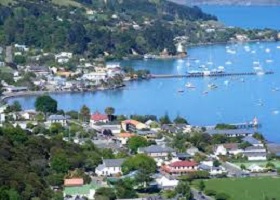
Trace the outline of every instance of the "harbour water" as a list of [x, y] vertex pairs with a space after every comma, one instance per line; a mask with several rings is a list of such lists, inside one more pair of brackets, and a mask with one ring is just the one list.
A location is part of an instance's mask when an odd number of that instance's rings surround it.
[[[139, 69], [148, 69], [155, 74], [184, 74], [188, 71], [195, 70], [204, 70], [223, 69], [227, 72], [238, 72], [267, 71], [271, 70], [275, 72], [273, 75], [267, 75], [236, 77], [209, 78], [209, 77], [189, 79], [185, 78], [157, 79], [129, 82], [125, 88], [117, 90], [82, 93], [64, 94], [54, 94], [51, 96], [58, 101], [58, 105], [60, 109], [71, 110], [79, 110], [84, 103], [90, 107], [92, 112], [96, 110], [102, 111], [108, 106], [114, 106], [117, 114], [152, 114], [160, 116], [168, 113], [172, 119], [178, 115], [185, 117], [191, 124], [200, 125], [210, 125], [218, 123], [236, 123], [250, 121], [256, 116], [262, 124], [261, 132], [270, 140], [280, 142], [280, 71], [280, 43], [267, 43], [234, 44], [230, 45], [219, 45], [195, 47], [188, 49], [189, 58], [169, 60], [141, 60], [125, 61], [120, 64], [123, 66], [129, 65]], [[10, 99], [9, 103], [17, 99], [25, 109], [33, 108], [36, 97], [18, 97], [20, 98]], [[187, 88], [185, 85], [189, 83], [196, 88]], [[208, 85], [214, 85], [218, 87], [211, 89]], [[255, 22], [251, 21], [253, 27]], [[259, 16], [263, 15], [259, 12]]]

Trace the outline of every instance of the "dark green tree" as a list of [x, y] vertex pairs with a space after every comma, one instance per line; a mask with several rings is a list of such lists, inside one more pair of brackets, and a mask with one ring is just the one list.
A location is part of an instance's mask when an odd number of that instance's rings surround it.
[[42, 95], [44, 96], [40, 96], [36, 99], [35, 103], [35, 107], [37, 111], [40, 111], [44, 113], [56, 113], [57, 111], [57, 101], [53, 99], [53, 98], [48, 95]]
[[164, 116], [159, 119], [160, 123], [163, 124], [171, 124], [171, 121], [167, 113], [164, 115]]
[[174, 123], [177, 124], [188, 124], [187, 120], [184, 118], [179, 116], [179, 115], [174, 119]]
[[187, 183], [189, 182], [183, 181], [179, 181], [178, 185], [176, 186], [175, 190], [177, 193], [177, 194], [181, 195], [187, 199], [185, 200], [190, 200], [192, 196], [189, 184]]
[[84, 104], [80, 110], [80, 119], [84, 122], [88, 122], [90, 119], [90, 109], [85, 105]]
[[203, 191], [205, 188], [205, 184], [203, 180], [200, 180], [198, 184], [199, 191]]
[[105, 112], [108, 116], [110, 122], [112, 118], [112, 116], [115, 112], [115, 109], [112, 107], [107, 107], [106, 109], [105, 107]]
[[103, 199], [101, 200], [114, 200], [116, 199], [116, 195], [114, 189], [112, 188], [102, 187], [98, 189], [97, 189], [95, 193], [95, 199], [99, 200]]
[[116, 192], [116, 194], [117, 198], [122, 199], [129, 199], [136, 198], [137, 196], [136, 192], [133, 187], [134, 186], [134, 182], [130, 179], [126, 179], [118, 181], [117, 185], [115, 186]]

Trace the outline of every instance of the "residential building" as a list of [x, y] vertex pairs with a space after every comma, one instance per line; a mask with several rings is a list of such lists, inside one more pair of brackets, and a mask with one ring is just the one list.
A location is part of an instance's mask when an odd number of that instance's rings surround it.
[[248, 161], [254, 161], [267, 160], [267, 153], [261, 152], [245, 152], [242, 154], [248, 158]]
[[98, 123], [105, 123], [109, 122], [108, 116], [106, 114], [102, 114], [97, 111], [91, 115], [90, 122], [91, 125]]
[[143, 123], [135, 120], [129, 119], [131, 120], [126, 120], [121, 122], [121, 126], [123, 130], [133, 132], [137, 132], [137, 130], [147, 129], [146, 128], [148, 127]]
[[171, 177], [163, 176], [161, 176], [155, 179], [155, 180], [158, 186], [158, 188], [163, 189], [173, 189], [177, 186], [179, 182], [178, 180]]
[[127, 142], [131, 137], [135, 136], [135, 134], [129, 133], [121, 133], [117, 135], [116, 139], [121, 142], [122, 146], [123, 145], [127, 144]]
[[188, 148], [186, 152], [192, 156], [193, 156], [200, 151], [198, 149], [197, 147], [191, 147], [189, 148]]
[[5, 87], [5, 90], [8, 92], [14, 93], [15, 92], [24, 92], [28, 91], [28, 88], [26, 87], [20, 87], [8, 86], [10, 87]]
[[214, 150], [214, 155], [218, 156], [219, 155], [228, 155], [226, 154], [236, 155], [243, 152], [243, 150], [239, 148], [239, 144], [237, 143], [225, 143], [227, 144], [222, 144], [215, 147]]
[[250, 146], [244, 149], [245, 154], [246, 153], [255, 153], [253, 152], [260, 153], [266, 153], [266, 149], [264, 147], [258, 146]]
[[161, 167], [161, 171], [170, 175], [177, 176], [183, 175], [188, 173], [190, 172], [197, 171], [198, 169], [198, 164], [194, 161], [177, 161], [168, 165], [164, 165]]
[[99, 176], [110, 176], [117, 175], [122, 173], [121, 166], [125, 160], [126, 159], [104, 159], [102, 164], [98, 165], [98, 166], [95, 171], [95, 173]]
[[68, 179], [64, 179], [64, 186], [80, 186], [84, 185], [84, 181], [83, 178], [70, 178]]
[[156, 159], [158, 158], [161, 159], [167, 160], [169, 156], [175, 156], [176, 152], [175, 150], [169, 147], [165, 147], [157, 145], [153, 145], [146, 147], [138, 148], [138, 153], [142, 153], [147, 154], [147, 155]]
[[106, 72], [92, 72], [90, 73], [84, 74], [82, 77], [82, 79], [91, 81], [95, 81], [96, 83], [100, 83], [101, 80], [106, 80], [107, 78], [108, 77]]
[[66, 125], [67, 121], [67, 117], [66, 117], [62, 115], [50, 115], [47, 119], [47, 123], [50, 124], [55, 123], [59, 123], [63, 125], [64, 126]]

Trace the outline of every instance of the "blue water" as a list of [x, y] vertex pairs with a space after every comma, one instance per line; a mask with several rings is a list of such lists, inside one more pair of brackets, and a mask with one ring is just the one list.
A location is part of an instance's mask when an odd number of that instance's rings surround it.
[[217, 16], [219, 20], [228, 26], [233, 26], [245, 28], [271, 28], [275, 29], [280, 30], [280, 20], [278, 20], [280, 12], [280, 6], [201, 6], [202, 10], [209, 13], [213, 14]]
[[[83, 104], [88, 105], [93, 113], [96, 110], [102, 111], [108, 106], [112, 106], [116, 108], [116, 113], [128, 115], [133, 114], [152, 114], [160, 116], [167, 112], [173, 119], [178, 114], [187, 118], [191, 124], [200, 125], [210, 125], [223, 122], [226, 123], [235, 123], [249, 121], [256, 116], [263, 125], [261, 130], [269, 140], [280, 141], [280, 112], [280, 93], [272, 89], [280, 86], [280, 43], [253, 43], [249, 44], [220, 45], [196, 47], [188, 49], [190, 60], [186, 59], [174, 60], [150, 60], [126, 61], [122, 63], [123, 66], [128, 65], [133, 66], [138, 69], [150, 69], [151, 73], [162, 74], [184, 74], [188, 70], [202, 70], [198, 67], [205, 64], [210, 70], [219, 66], [224, 66], [226, 72], [253, 72], [253, 62], [259, 62], [264, 70], [272, 70], [276, 73], [272, 75], [237, 77], [215, 78], [195, 78], [187, 80], [186, 78], [174, 79], [156, 79], [130, 83], [123, 89], [119, 90], [98, 92], [67, 94], [55, 94], [51, 96], [58, 101], [59, 108], [67, 110], [79, 110]], [[9, 101], [19, 100], [24, 108], [32, 108], [36, 97], [21, 97]], [[209, 90], [208, 85], [210, 82], [215, 84], [219, 87], [214, 90], [210, 90], [208, 94], [203, 93]], [[190, 81], [196, 88], [192, 90], [186, 88], [185, 84]], [[236, 53], [236, 54], [227, 53], [227, 48]], [[208, 61], [213, 61], [214, 65], [206, 65]], [[226, 65], [226, 61], [231, 61], [232, 65]], [[183, 89], [185, 93], [178, 93], [179, 89]], [[191, 66], [187, 68], [188, 61]], [[195, 61], [191, 59], [198, 59], [199, 61]]]

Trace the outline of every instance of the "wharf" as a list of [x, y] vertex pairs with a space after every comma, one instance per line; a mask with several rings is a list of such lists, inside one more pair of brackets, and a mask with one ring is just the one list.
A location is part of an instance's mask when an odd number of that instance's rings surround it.
[[270, 75], [275, 73], [272, 71], [268, 71], [266, 72], [262, 72], [264, 73], [260, 74], [256, 72], [241, 72], [233, 73], [217, 73], [207, 74], [207, 75], [203, 73], [191, 74], [152, 74], [151, 73], [150, 78], [193, 78], [210, 77], [219, 77], [236, 76], [247, 76], [264, 75]]

